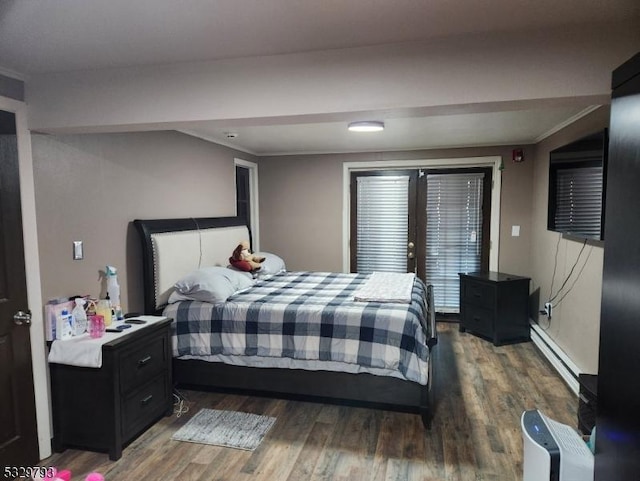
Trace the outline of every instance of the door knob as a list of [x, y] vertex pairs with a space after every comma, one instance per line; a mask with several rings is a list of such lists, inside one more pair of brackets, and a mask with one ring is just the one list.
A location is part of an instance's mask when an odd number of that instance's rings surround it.
[[24, 325], [22, 324], [29, 326], [31, 325], [31, 315], [30, 311], [19, 311], [13, 316], [15, 325]]
[[409, 242], [408, 244], [408, 248], [411, 249], [413, 249], [415, 246], [413, 242]]
[[409, 259], [413, 259], [414, 258], [414, 254], [413, 252], [409, 252], [407, 255], [407, 256]]

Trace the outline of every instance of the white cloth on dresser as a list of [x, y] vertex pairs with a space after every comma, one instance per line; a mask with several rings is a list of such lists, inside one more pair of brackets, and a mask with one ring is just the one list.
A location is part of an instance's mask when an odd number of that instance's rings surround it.
[[[67, 340], [56, 340], [52, 342], [48, 358], [49, 363], [63, 364], [81, 367], [98, 368], [102, 368], [102, 346], [106, 343], [113, 341], [132, 332], [146, 327], [155, 322], [166, 319], [164, 316], [145, 316], [134, 317], [130, 319], [139, 319], [147, 322], [144, 324], [131, 324], [131, 327], [119, 333], [115, 333], [105, 332], [102, 337], [94, 339], [90, 337], [88, 333], [77, 336]], [[121, 321], [113, 322], [109, 328], [114, 328], [127, 322]]]

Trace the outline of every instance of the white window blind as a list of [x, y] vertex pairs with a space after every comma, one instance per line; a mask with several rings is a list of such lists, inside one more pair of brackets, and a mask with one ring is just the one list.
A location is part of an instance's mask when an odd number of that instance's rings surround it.
[[400, 175], [396, 176], [361, 176], [357, 178], [357, 273], [370, 273], [374, 271], [393, 272], [406, 272], [407, 268], [406, 248], [408, 241], [409, 204], [408, 199], [409, 175]]
[[599, 239], [601, 232], [601, 220], [603, 171], [602, 167], [593, 167], [566, 169], [558, 169], [556, 179], [556, 189], [557, 195], [556, 199], [555, 226], [557, 231], [582, 235]]
[[484, 173], [466, 173], [464, 174], [435, 174], [427, 175], [427, 189], [426, 212], [427, 218], [426, 241], [427, 250], [425, 264], [426, 281], [434, 286], [435, 307], [440, 312], [459, 312], [459, 273], [481, 270], [482, 236], [482, 206]]

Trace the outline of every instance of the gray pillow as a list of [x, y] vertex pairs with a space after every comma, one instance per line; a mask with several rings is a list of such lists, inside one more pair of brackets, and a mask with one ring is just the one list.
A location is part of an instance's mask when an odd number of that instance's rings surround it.
[[175, 291], [170, 297], [169, 302], [176, 302], [179, 300], [193, 300], [212, 303], [223, 302], [237, 291], [245, 289], [252, 286], [253, 282], [252, 278], [244, 273], [221, 267], [206, 267], [191, 272], [174, 284]]
[[265, 259], [261, 264], [261, 268], [257, 272], [258, 278], [262, 278], [269, 277], [275, 274], [286, 271], [286, 268], [284, 260], [278, 256], [274, 254], [266, 252], [261, 252], [253, 254], [258, 257], [264, 257]]

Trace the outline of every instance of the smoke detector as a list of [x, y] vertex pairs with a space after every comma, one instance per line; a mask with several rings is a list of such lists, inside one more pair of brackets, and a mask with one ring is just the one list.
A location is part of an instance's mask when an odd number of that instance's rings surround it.
[[226, 138], [231, 139], [239, 137], [237, 132], [225, 132], [224, 134]]

